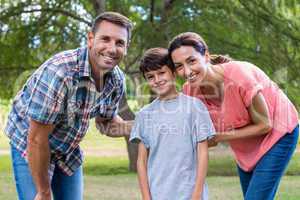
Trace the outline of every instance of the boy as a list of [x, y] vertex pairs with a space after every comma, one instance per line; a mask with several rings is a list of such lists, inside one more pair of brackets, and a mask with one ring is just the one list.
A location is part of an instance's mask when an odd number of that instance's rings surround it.
[[215, 133], [210, 117], [204, 104], [195, 98], [186, 96], [176, 90], [174, 69], [168, 63], [168, 53], [167, 49], [161, 48], [154, 48], [146, 51], [140, 63], [140, 70], [147, 82], [150, 88], [158, 97], [150, 104], [144, 107], [141, 111], [137, 113], [134, 126], [131, 133], [130, 142], [139, 142], [137, 167], [139, 182], [143, 200], [204, 200], [208, 199], [207, 188], [205, 181], [208, 159], [208, 148], [207, 139], [211, 138]]

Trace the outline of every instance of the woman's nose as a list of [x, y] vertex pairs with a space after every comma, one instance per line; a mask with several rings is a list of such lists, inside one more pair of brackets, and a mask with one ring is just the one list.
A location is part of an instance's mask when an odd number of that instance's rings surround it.
[[184, 66], [184, 73], [185, 77], [188, 77], [192, 72], [191, 68], [188, 66]]

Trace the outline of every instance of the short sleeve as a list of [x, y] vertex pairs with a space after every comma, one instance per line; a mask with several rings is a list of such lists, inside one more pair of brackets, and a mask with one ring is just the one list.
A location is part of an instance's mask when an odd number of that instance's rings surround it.
[[135, 119], [133, 127], [130, 134], [130, 138], [129, 141], [133, 143], [137, 143], [141, 142], [144, 143], [145, 147], [148, 148], [150, 147], [149, 139], [146, 136], [145, 130], [144, 127], [144, 122], [143, 118], [140, 113], [137, 113]]
[[260, 91], [263, 89], [262, 83], [259, 79], [259, 68], [249, 63], [245, 62], [241, 62], [242, 64], [234, 69], [231, 73], [237, 73], [233, 76], [237, 78], [234, 81], [236, 80], [238, 84], [240, 94], [243, 102], [246, 107], [249, 107], [252, 101], [252, 100], [258, 93]]
[[58, 120], [58, 116], [63, 113], [64, 104], [64, 100], [66, 95], [67, 90], [62, 77], [58, 75], [60, 73], [56, 70], [56, 67], [47, 66], [40, 69], [41, 71], [34, 74], [29, 83], [28, 87], [31, 87], [31, 94], [27, 110], [27, 115], [32, 119], [45, 124], [55, 124]]
[[199, 142], [212, 138], [215, 134], [215, 129], [214, 127], [208, 111], [206, 107], [200, 100], [196, 99], [195, 99], [193, 105], [194, 103], [192, 128], [193, 127], [192, 131], [193, 137], [195, 142]]

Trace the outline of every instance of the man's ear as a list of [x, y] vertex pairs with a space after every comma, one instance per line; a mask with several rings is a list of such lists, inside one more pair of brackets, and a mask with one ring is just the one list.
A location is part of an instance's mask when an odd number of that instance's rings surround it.
[[128, 51], [128, 49], [130, 45], [130, 41], [131, 43], [130, 39], [127, 43], [126, 48], [124, 52], [124, 56], [126, 56]]
[[91, 31], [89, 31], [87, 35], [87, 41], [88, 49], [91, 49], [93, 45], [94, 41], [94, 33]]

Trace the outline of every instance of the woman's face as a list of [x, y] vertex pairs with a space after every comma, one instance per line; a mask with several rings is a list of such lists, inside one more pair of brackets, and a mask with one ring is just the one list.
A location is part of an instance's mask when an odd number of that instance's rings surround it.
[[173, 51], [171, 54], [171, 57], [176, 69], [176, 73], [180, 76], [185, 78], [191, 85], [192, 86], [199, 86], [203, 81], [206, 75], [209, 61], [208, 56], [205, 54], [204, 56], [202, 55], [191, 46], [181, 46]]

